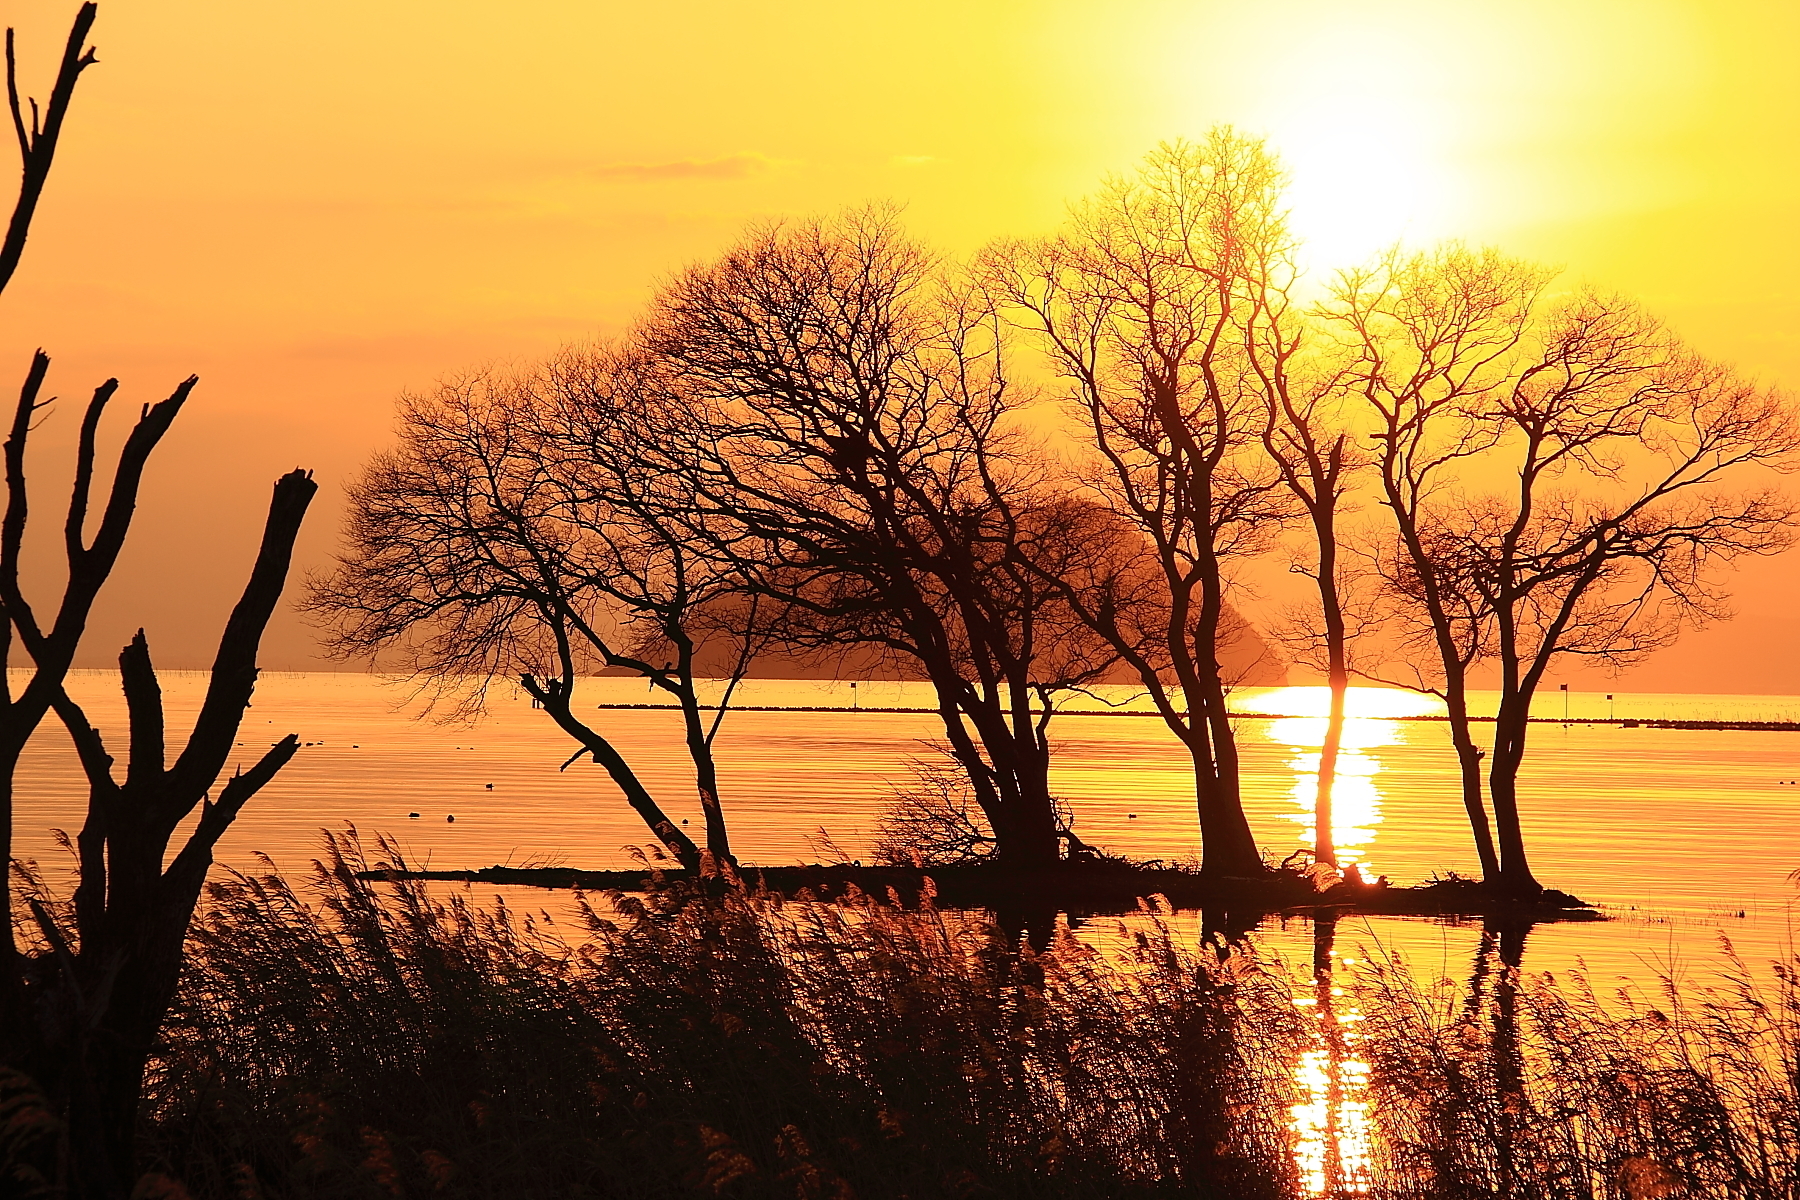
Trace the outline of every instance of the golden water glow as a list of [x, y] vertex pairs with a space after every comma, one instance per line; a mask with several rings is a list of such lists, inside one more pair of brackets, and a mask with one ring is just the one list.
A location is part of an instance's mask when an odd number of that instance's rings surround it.
[[[1433, 697], [1396, 688], [1362, 687], [1353, 686], [1346, 690], [1346, 716], [1351, 719], [1412, 717], [1437, 714], [1443, 711], [1442, 702]], [[1260, 691], [1244, 701], [1243, 708], [1248, 712], [1323, 719], [1329, 714], [1330, 689], [1322, 686], [1289, 686]], [[1347, 726], [1346, 745], [1351, 734]]]
[[[1366, 852], [1382, 819], [1382, 797], [1375, 781], [1381, 762], [1369, 751], [1400, 742], [1403, 736], [1397, 717], [1431, 714], [1442, 707], [1432, 698], [1396, 689], [1350, 688], [1346, 695], [1346, 716], [1332, 789], [1332, 835], [1341, 867], [1354, 863], [1366, 876], [1372, 873]], [[1312, 847], [1320, 758], [1327, 731], [1330, 691], [1323, 687], [1285, 687], [1260, 695], [1245, 707], [1272, 713], [1290, 714], [1268, 722], [1267, 737], [1296, 751], [1287, 764], [1294, 774], [1290, 793], [1296, 807], [1283, 816], [1295, 824], [1300, 846]]]
[[1333, 965], [1352, 961], [1335, 959], [1329, 948], [1329, 931], [1320, 934], [1327, 942], [1317, 967], [1313, 995], [1296, 996], [1294, 1003], [1310, 1016], [1308, 1045], [1296, 1062], [1294, 1077], [1301, 1100], [1290, 1108], [1293, 1155], [1303, 1196], [1366, 1195], [1370, 1186], [1371, 1132], [1367, 1094], [1370, 1066], [1359, 1054], [1361, 1011], [1344, 999], [1344, 990], [1331, 985]]
[[[1344, 988], [1334, 985], [1335, 970], [1355, 963], [1336, 954], [1334, 924], [1326, 919], [1315, 924], [1312, 987], [1293, 1001], [1307, 1018], [1308, 1043], [1295, 1061], [1293, 1078], [1300, 1100], [1289, 1109], [1292, 1152], [1302, 1196], [1367, 1196], [1371, 1186], [1371, 1128], [1368, 1095], [1369, 1065], [1359, 1052], [1361, 1013]], [[1376, 780], [1381, 763], [1374, 751], [1404, 740], [1403, 727], [1397, 718], [1428, 715], [1442, 710], [1433, 698], [1395, 689], [1350, 688], [1345, 697], [1345, 716], [1331, 791], [1332, 835], [1340, 868], [1355, 864], [1365, 877], [1373, 875], [1366, 852], [1382, 820], [1382, 799]], [[1279, 715], [1266, 726], [1269, 739], [1294, 750], [1287, 764], [1293, 773], [1291, 818], [1302, 846], [1313, 846], [1318, 779], [1331, 702], [1330, 689], [1322, 687], [1290, 687], [1270, 690], [1243, 704], [1244, 709]]]
[[[1382, 798], [1373, 778], [1379, 768], [1375, 759], [1359, 750], [1340, 750], [1332, 793], [1332, 835], [1340, 867], [1355, 863], [1366, 876], [1372, 869], [1365, 850], [1374, 839], [1382, 817]], [[1296, 810], [1282, 815], [1296, 824], [1299, 842], [1312, 846], [1320, 750], [1317, 741], [1288, 761], [1295, 775], [1291, 793]], [[1391, 722], [1357, 722], [1392, 726]]]

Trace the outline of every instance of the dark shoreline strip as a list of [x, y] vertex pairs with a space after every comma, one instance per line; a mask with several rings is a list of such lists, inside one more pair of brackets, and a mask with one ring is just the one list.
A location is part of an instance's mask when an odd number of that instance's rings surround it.
[[[743, 866], [740, 877], [756, 891], [824, 900], [892, 896], [909, 908], [919, 904], [929, 877], [939, 907], [961, 909], [1065, 911], [1087, 916], [1118, 915], [1137, 911], [1141, 897], [1161, 895], [1180, 910], [1217, 909], [1250, 921], [1246, 930], [1263, 916], [1281, 914], [1312, 917], [1318, 914], [1412, 916], [1454, 920], [1481, 918], [1528, 923], [1605, 921], [1609, 916], [1575, 897], [1551, 889], [1532, 902], [1494, 893], [1476, 881], [1449, 878], [1412, 886], [1343, 883], [1323, 892], [1298, 871], [1277, 870], [1262, 878], [1208, 878], [1189, 870], [1112, 861], [1020, 871], [987, 864], [922, 869], [836, 864]], [[587, 870], [568, 867], [512, 868], [496, 864], [488, 868], [456, 870], [393, 870], [382, 868], [358, 872], [357, 878], [373, 881], [397, 879], [640, 892], [672, 884], [716, 893], [725, 888], [724, 880], [695, 880], [678, 868]]]

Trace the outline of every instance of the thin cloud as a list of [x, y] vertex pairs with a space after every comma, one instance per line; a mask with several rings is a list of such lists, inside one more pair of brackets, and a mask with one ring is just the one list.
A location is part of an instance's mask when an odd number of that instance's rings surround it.
[[703, 180], [730, 180], [745, 179], [766, 173], [778, 165], [780, 161], [758, 153], [740, 153], [712, 159], [689, 159], [658, 163], [627, 163], [606, 165], [596, 168], [594, 173], [598, 178], [637, 182], [698, 179]]

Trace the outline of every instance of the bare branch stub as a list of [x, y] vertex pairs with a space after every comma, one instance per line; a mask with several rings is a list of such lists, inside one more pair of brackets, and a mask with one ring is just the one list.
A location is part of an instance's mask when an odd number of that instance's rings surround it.
[[[0, 667], [8, 664], [16, 640], [31, 660], [32, 676], [17, 695], [0, 684], [0, 866], [11, 864], [16, 770], [25, 744], [52, 709], [66, 725], [90, 788], [86, 819], [76, 842], [80, 874], [69, 926], [34, 896], [25, 896], [42, 944], [22, 946], [13, 920], [0, 923], [0, 1060], [31, 1077], [62, 1114], [60, 1167], [71, 1195], [123, 1197], [134, 1188], [134, 1130], [146, 1067], [180, 972], [184, 937], [217, 839], [243, 804], [291, 758], [297, 742], [290, 736], [224, 785], [167, 872], [163, 860], [174, 829], [212, 787], [230, 749], [255, 681], [257, 647], [285, 581], [299, 524], [317, 487], [305, 471], [278, 481], [255, 569], [222, 638], [206, 706], [184, 753], [171, 770], [163, 768], [165, 725], [159, 688], [141, 632], [120, 658], [130, 714], [130, 754], [124, 784], [117, 782], [106, 743], [64, 686], [98, 594], [116, 566], [136, 510], [145, 465], [197, 383], [191, 376], [163, 401], [144, 407], [123, 442], [92, 537], [88, 534], [100, 422], [118, 384], [111, 379], [96, 389], [80, 424], [69, 501], [61, 529], [66, 572], [62, 595], [46, 624], [26, 598], [21, 581], [21, 553], [30, 517], [26, 454], [50, 360], [40, 349], [32, 358], [2, 448], [6, 503], [0, 524]], [[21, 186], [0, 249], [0, 291], [14, 278], [79, 78], [96, 59], [86, 42], [97, 12], [92, 2], [82, 5], [73, 23], [47, 103], [21, 98], [13, 31], [5, 34], [7, 101], [22, 159]], [[0, 872], [0, 908], [10, 911], [15, 900], [12, 870]]]
[[71, 27], [48, 102], [40, 115], [36, 99], [29, 100], [31, 115], [28, 122], [20, 100], [12, 29], [6, 32], [7, 99], [22, 159], [21, 187], [4, 237], [0, 242], [0, 292], [7, 286], [19, 265], [35, 212], [51, 170], [64, 123], [80, 73], [97, 61], [86, 40], [98, 12], [92, 1], [82, 4]]

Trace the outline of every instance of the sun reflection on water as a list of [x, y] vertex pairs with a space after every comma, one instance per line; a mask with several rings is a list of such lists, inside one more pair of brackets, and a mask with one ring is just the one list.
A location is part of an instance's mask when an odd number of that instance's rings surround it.
[[1359, 1055], [1361, 1013], [1332, 982], [1334, 965], [1353, 961], [1336, 959], [1332, 949], [1333, 927], [1324, 920], [1315, 929], [1315, 981], [1313, 994], [1296, 997], [1294, 1003], [1310, 1016], [1310, 1045], [1300, 1054], [1294, 1074], [1301, 1101], [1290, 1108], [1294, 1159], [1303, 1196], [1359, 1196], [1369, 1194], [1371, 1179], [1371, 1134], [1367, 1093], [1370, 1066]]
[[[1375, 781], [1381, 765], [1370, 751], [1403, 741], [1402, 725], [1393, 718], [1428, 714], [1438, 707], [1432, 699], [1396, 689], [1350, 688], [1346, 697], [1346, 717], [1331, 790], [1331, 828], [1340, 867], [1355, 864], [1366, 878], [1371, 874], [1367, 851], [1381, 821], [1382, 797]], [[1255, 708], [1278, 717], [1268, 722], [1267, 737], [1296, 751], [1287, 763], [1294, 775], [1290, 793], [1296, 808], [1283, 816], [1295, 823], [1301, 846], [1312, 847], [1321, 753], [1327, 734], [1330, 691], [1322, 687], [1277, 688], [1256, 698]]]
[[[1337, 969], [1354, 963], [1335, 954], [1335, 921], [1321, 918], [1314, 925], [1313, 987], [1293, 1000], [1307, 1018], [1308, 1042], [1293, 1066], [1298, 1102], [1289, 1110], [1293, 1154], [1303, 1196], [1366, 1196], [1371, 1190], [1371, 1128], [1367, 1092], [1370, 1066], [1359, 1054], [1361, 1012], [1334, 979]], [[1355, 868], [1366, 878], [1372, 875], [1367, 853], [1382, 819], [1382, 797], [1376, 781], [1381, 765], [1374, 751], [1404, 741], [1403, 727], [1396, 718], [1430, 713], [1438, 707], [1429, 698], [1390, 689], [1352, 688], [1346, 696], [1345, 717], [1330, 789], [1330, 823], [1339, 869]], [[1323, 748], [1327, 739], [1330, 692], [1324, 688], [1284, 688], [1259, 696], [1255, 708], [1271, 715], [1266, 736], [1291, 750], [1293, 810], [1285, 815], [1295, 823], [1302, 847], [1312, 848]]]

